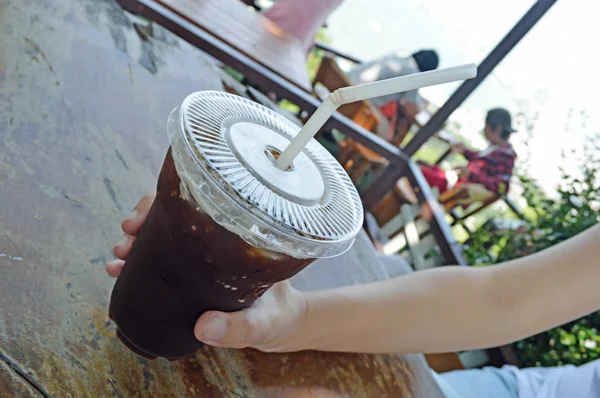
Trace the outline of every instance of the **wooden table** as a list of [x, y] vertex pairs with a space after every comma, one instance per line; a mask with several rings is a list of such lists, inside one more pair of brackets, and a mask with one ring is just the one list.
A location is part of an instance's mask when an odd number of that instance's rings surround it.
[[[286, 99], [297, 105], [304, 111], [311, 113], [317, 109], [321, 102], [304, 88], [300, 88], [273, 71], [263, 64], [217, 38], [156, 0], [117, 0], [125, 7], [134, 13], [155, 22], [189, 43], [207, 52], [214, 58], [242, 73], [247, 80], [264, 90], [275, 93], [279, 98]], [[401, 150], [354, 123], [339, 113], [335, 113], [326, 124], [325, 129], [337, 129], [345, 135], [368, 147], [388, 160], [391, 164], [385, 169], [389, 172], [405, 166], [409, 158], [405, 156]]]
[[[211, 35], [217, 39], [236, 49], [246, 56], [263, 65], [303, 90], [310, 92], [312, 88], [306, 66], [306, 51], [298, 39], [282, 30], [279, 26], [261, 14], [252, 10], [245, 4], [239, 0], [152, 0], [141, 2], [137, 0], [117, 0], [123, 7], [135, 13], [144, 14], [143, 10], [146, 5], [150, 6], [154, 5], [163, 6]], [[211, 43], [205, 42], [201, 49], [211, 54], [213, 47]]]
[[[142, 194], [152, 190], [167, 146], [165, 124], [168, 113], [192, 90], [221, 89], [220, 83], [198, 51], [156, 26], [152, 42], [141, 41], [121, 8], [110, 0], [0, 0], [0, 231], [0, 397], [311, 397], [439, 397], [439, 392], [420, 355], [358, 355], [308, 352], [286, 355], [265, 354], [252, 350], [206, 349], [181, 362], [147, 361], [134, 356], [116, 339], [114, 326], [107, 318], [108, 297], [114, 282], [104, 272], [104, 263], [111, 258], [111, 247], [120, 234], [119, 223]], [[349, 256], [312, 266], [293, 281], [299, 288], [315, 288], [380, 279], [387, 276], [362, 241], [353, 250], [359, 261], [351, 262]]]

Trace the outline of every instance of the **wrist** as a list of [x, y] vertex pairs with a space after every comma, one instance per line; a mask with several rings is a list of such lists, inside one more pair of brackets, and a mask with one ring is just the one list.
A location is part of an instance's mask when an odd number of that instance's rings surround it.
[[345, 304], [348, 300], [347, 295], [335, 290], [305, 292], [306, 308], [305, 315], [299, 329], [299, 338], [298, 345], [300, 350], [336, 351], [339, 347], [339, 339], [344, 337], [340, 335], [340, 331], [348, 331], [347, 329], [352, 328], [347, 323], [352, 317]]
[[292, 344], [293, 351], [313, 350], [317, 349], [314, 344], [315, 338], [315, 330], [313, 318], [316, 304], [315, 300], [316, 298], [314, 292], [303, 292], [297, 291], [302, 310], [299, 312], [296, 331]]
[[306, 294], [290, 286], [287, 281], [280, 286], [276, 285], [273, 289], [281, 288], [283, 290], [279, 294], [275, 293], [275, 299], [271, 305], [274, 306], [263, 311], [269, 320], [263, 327], [265, 335], [264, 341], [260, 344], [251, 346], [262, 351], [271, 352], [290, 352], [306, 350], [305, 335], [307, 312], [307, 301]]
[[327, 315], [327, 303], [326, 305], [328, 291], [317, 291], [302, 293], [304, 297], [304, 313], [299, 323], [297, 338], [295, 342], [296, 350], [327, 350], [327, 338], [331, 336], [333, 331], [328, 320], [335, 316], [334, 314]]

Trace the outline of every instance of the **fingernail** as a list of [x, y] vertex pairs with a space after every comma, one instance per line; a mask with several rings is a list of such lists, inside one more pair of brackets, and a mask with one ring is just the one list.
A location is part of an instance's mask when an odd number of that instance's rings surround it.
[[118, 241], [117, 246], [124, 246], [128, 243], [128, 239], [125, 235]]
[[201, 335], [203, 341], [217, 341], [221, 339], [225, 335], [226, 327], [226, 322], [222, 319], [218, 317], [214, 316], [209, 319], [203, 328]]

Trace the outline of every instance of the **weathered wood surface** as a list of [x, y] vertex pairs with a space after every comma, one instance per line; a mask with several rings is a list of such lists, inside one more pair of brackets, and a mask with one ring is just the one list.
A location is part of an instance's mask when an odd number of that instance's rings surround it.
[[[250, 9], [238, 0], [156, 0], [161, 4], [167, 7], [191, 22], [265, 66], [299, 87], [310, 92], [312, 87], [306, 67], [306, 50], [298, 39], [284, 31], [276, 24], [263, 15]], [[119, 0], [123, 4], [135, 9], [135, 1], [125, 0]]]
[[[153, 189], [167, 145], [165, 125], [167, 115], [190, 91], [222, 88], [200, 52], [155, 26], [151, 41], [142, 41], [121, 8], [109, 0], [0, 0], [0, 397], [43, 396], [70, 397], [304, 397], [308, 396], [329, 397], [439, 397], [439, 392], [420, 356], [376, 356], [306, 352], [289, 355], [264, 354], [251, 350], [204, 349], [191, 358], [178, 362], [142, 360], [127, 350], [114, 336], [114, 325], [107, 319], [107, 302], [113, 283], [104, 271], [104, 263], [111, 258], [111, 246], [120, 235], [119, 222], [141, 195]], [[314, 265], [294, 281], [300, 287], [320, 288], [342, 283], [355, 283], [387, 277], [372, 258], [357, 246], [359, 262], [350, 254], [337, 260]]]

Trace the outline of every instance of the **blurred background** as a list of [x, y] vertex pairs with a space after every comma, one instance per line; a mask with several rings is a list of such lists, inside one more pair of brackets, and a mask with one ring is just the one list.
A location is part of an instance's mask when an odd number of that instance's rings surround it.
[[[600, 76], [597, 72], [600, 56], [589, 39], [600, 37], [600, 3], [592, 0], [558, 2], [496, 68], [492, 74], [466, 101], [453, 115], [451, 121], [461, 124], [460, 132], [476, 145], [483, 147], [485, 143], [481, 135], [481, 123], [488, 108], [503, 106], [519, 116], [516, 123], [520, 133], [511, 138], [522, 160], [527, 155], [531, 161], [529, 172], [549, 194], [560, 180], [559, 165], [575, 170], [575, 164], [561, 158], [561, 149], [577, 149], [581, 154], [586, 138], [594, 131], [600, 130], [600, 115], [598, 93], [600, 89]], [[440, 68], [470, 62], [479, 63], [531, 6], [535, 1], [509, 0], [501, 2], [422, 0], [403, 1], [387, 0], [346, 0], [331, 15], [320, 38], [336, 49], [363, 60], [374, 59], [396, 50], [410, 54], [419, 48], [435, 48], [440, 56]], [[440, 107], [459, 84], [448, 84], [419, 90], [424, 98]], [[262, 1], [263, 6], [269, 6], [272, 2]]]

